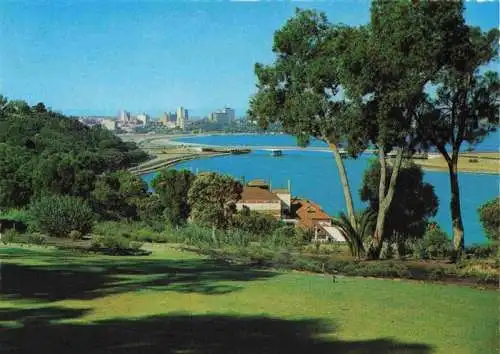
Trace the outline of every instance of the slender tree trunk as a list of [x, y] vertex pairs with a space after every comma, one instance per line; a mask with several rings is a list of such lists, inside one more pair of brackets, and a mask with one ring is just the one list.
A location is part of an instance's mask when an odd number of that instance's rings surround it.
[[458, 176], [458, 152], [453, 151], [451, 161], [448, 162], [450, 180], [451, 192], [451, 198], [450, 205], [452, 221], [453, 235], [453, 239], [454, 251], [456, 252], [455, 256], [457, 260], [460, 259], [462, 253], [464, 248], [464, 230], [461, 212], [460, 197], [459, 185]]
[[353, 228], [357, 230], [357, 223], [355, 214], [354, 209], [352, 196], [349, 182], [345, 167], [344, 162], [340, 153], [337, 145], [332, 143], [328, 143], [329, 147], [333, 153], [336, 163], [339, 174], [340, 180], [342, 187], [346, 206], [347, 210], [347, 215], [350, 221]]
[[385, 221], [395, 193], [397, 178], [398, 177], [403, 158], [403, 149], [398, 150], [395, 161], [393, 165], [391, 176], [389, 183], [386, 189], [386, 172], [387, 168], [386, 155], [381, 147], [379, 150], [379, 157], [381, 169], [380, 172], [378, 209], [376, 225], [371, 245], [367, 256], [372, 259], [379, 259], [383, 241], [383, 237], [385, 229]]

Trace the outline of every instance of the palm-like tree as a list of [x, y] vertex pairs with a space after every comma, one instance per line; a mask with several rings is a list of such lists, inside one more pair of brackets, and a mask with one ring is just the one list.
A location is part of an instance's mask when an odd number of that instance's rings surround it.
[[339, 217], [332, 220], [332, 225], [339, 228], [345, 238], [349, 248], [351, 255], [357, 259], [364, 257], [366, 253], [364, 244], [366, 240], [371, 237], [375, 223], [376, 214], [372, 211], [366, 210], [363, 212], [356, 215], [357, 225], [353, 225], [349, 219], [344, 213], [340, 213]]

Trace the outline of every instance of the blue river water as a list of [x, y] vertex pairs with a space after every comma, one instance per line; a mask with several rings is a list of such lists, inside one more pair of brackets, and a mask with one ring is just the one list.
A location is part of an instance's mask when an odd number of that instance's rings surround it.
[[[236, 178], [243, 178], [247, 181], [253, 179], [264, 179], [270, 181], [272, 187], [285, 187], [290, 179], [293, 195], [308, 198], [319, 204], [332, 216], [346, 209], [336, 166], [333, 157], [330, 152], [306, 151], [300, 150], [284, 151], [282, 157], [272, 157], [268, 151], [256, 150], [246, 155], [235, 155], [194, 160], [178, 164], [176, 169], [187, 169], [193, 172], [213, 171], [230, 175]], [[482, 204], [498, 195], [499, 187], [499, 175], [460, 173], [459, 180], [461, 191], [461, 202], [465, 231], [465, 241], [467, 245], [485, 242], [485, 238], [476, 209]], [[237, 145], [294, 146], [295, 138], [284, 135], [230, 135], [228, 136], [206, 136], [194, 138], [181, 138], [186, 142], [219, 145]], [[426, 171], [424, 179], [433, 185], [440, 202], [439, 209], [435, 219], [447, 232], [451, 233], [451, 218], [449, 209], [450, 197], [450, 189], [448, 173]], [[344, 160], [350, 181], [356, 209], [366, 207], [359, 197], [358, 191], [361, 186], [364, 171], [373, 155], [366, 154], [356, 159]], [[498, 149], [498, 134], [486, 138], [483, 145], [476, 150], [489, 151]], [[142, 176], [148, 183], [154, 177], [155, 172]], [[314, 142], [315, 146], [321, 146], [321, 142]]]
[[[283, 134], [237, 134], [233, 135], [209, 135], [193, 136], [176, 138], [175, 140], [179, 142], [192, 143], [211, 145], [218, 145], [239, 146], [243, 145], [250, 146], [296, 146], [296, 138], [292, 136]], [[483, 152], [490, 151], [500, 151], [500, 131], [490, 133], [481, 143], [476, 146], [474, 150]], [[312, 139], [310, 146], [313, 147], [327, 147], [326, 143]], [[462, 152], [468, 149], [469, 144], [464, 142], [461, 147]]]

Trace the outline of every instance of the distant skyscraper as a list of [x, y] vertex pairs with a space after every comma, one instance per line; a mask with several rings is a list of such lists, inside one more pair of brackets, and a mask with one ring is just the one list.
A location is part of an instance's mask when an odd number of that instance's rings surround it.
[[118, 118], [120, 122], [125, 123], [130, 121], [130, 112], [124, 111], [126, 110], [121, 110]]
[[235, 110], [231, 108], [227, 107], [225, 107], [224, 110], [227, 116], [228, 122], [229, 123], [233, 122], [235, 119]]
[[178, 128], [184, 129], [186, 124], [186, 122], [188, 119], [188, 111], [181, 106], [182, 107], [177, 108], [177, 112], [176, 117], [177, 124], [176, 124]]
[[226, 106], [223, 110], [219, 110], [211, 113], [209, 115], [209, 121], [218, 123], [219, 124], [230, 124], [235, 118], [235, 113], [234, 109], [227, 107]]
[[146, 113], [143, 113], [136, 116], [137, 120], [141, 122], [142, 125], [148, 125], [150, 118]]

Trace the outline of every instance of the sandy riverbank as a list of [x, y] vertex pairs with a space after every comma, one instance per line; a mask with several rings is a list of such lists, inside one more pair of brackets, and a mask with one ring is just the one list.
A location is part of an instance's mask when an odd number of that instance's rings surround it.
[[[129, 134], [121, 136], [123, 140], [136, 142], [140, 147], [159, 158], [158, 151], [165, 149], [186, 149], [186, 153], [195, 154], [195, 147], [207, 144], [187, 143], [174, 140], [177, 138], [192, 138], [219, 135], [227, 136], [232, 135], [251, 135], [247, 133], [217, 133], [194, 134], [177, 134], [173, 135], [155, 134]], [[462, 153], [459, 158], [458, 168], [459, 172], [486, 174], [500, 174], [500, 152], [477, 152], [474, 151]], [[429, 154], [429, 159], [413, 159], [413, 162], [421, 166], [424, 170], [433, 171], [448, 171], [447, 163], [440, 154]], [[283, 150], [328, 151], [327, 149], [319, 148], [303, 148], [291, 146], [282, 146], [278, 148]], [[252, 146], [251, 148], [255, 150], [272, 148], [268, 146]], [[204, 157], [204, 154], [199, 156], [190, 156], [190, 159]], [[169, 156], [174, 159], [181, 156]], [[224, 146], [213, 146], [221, 148]], [[169, 163], [166, 159], [164, 163]], [[250, 134], [254, 136], [259, 134]], [[181, 160], [186, 162], [186, 159]]]

